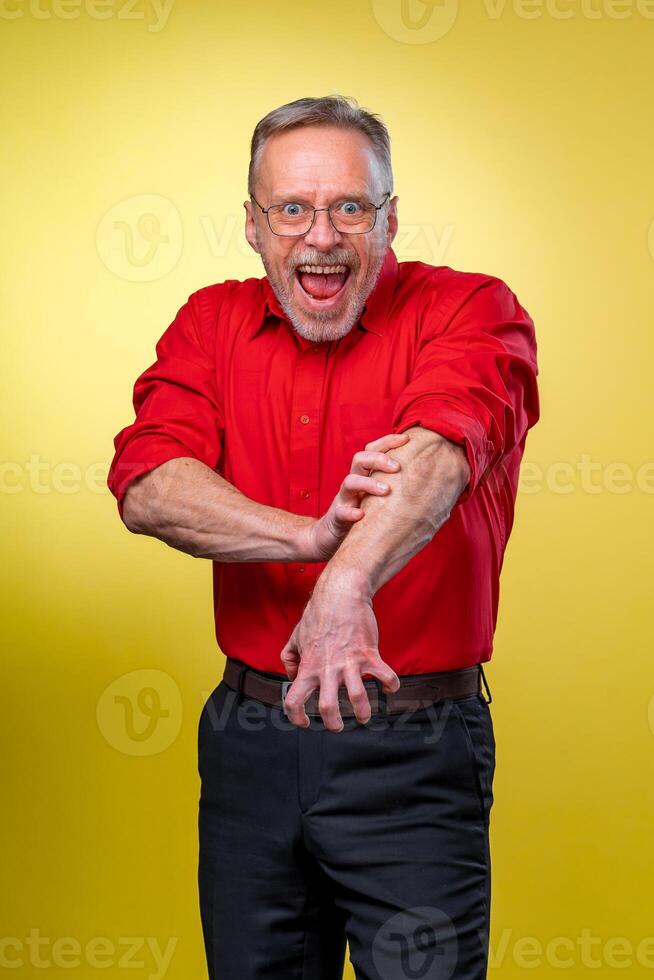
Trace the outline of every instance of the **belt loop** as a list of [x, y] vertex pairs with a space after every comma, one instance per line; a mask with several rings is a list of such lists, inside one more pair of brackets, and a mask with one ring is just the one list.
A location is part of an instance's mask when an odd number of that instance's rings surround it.
[[487, 704], [490, 704], [492, 701], [492, 697], [485, 675], [481, 661], [478, 666], [485, 690], [488, 695], [488, 700], [485, 699]]

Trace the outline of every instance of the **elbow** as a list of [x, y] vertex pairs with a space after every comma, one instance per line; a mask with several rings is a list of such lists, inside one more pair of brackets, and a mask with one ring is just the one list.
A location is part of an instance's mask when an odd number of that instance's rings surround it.
[[121, 512], [122, 521], [130, 532], [136, 534], [153, 534], [153, 519], [151, 495], [148, 491], [147, 476], [139, 478], [130, 485], [124, 495]]
[[128, 487], [123, 498], [121, 518], [124, 524], [132, 533], [159, 536], [160, 531], [169, 524], [169, 508], [172, 489], [180, 474], [180, 465], [189, 462], [185, 459], [181, 460], [175, 457], [140, 475]]
[[121, 511], [121, 518], [125, 526], [131, 533], [138, 534], [145, 533], [143, 518], [142, 509], [136, 501], [135, 496], [130, 486], [124, 496]]

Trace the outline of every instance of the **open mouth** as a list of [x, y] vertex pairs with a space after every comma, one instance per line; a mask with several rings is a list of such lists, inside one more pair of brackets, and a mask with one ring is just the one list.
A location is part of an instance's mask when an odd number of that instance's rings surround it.
[[310, 305], [322, 308], [335, 304], [339, 299], [345, 287], [350, 275], [350, 267], [343, 265], [322, 265], [308, 264], [298, 266], [295, 271], [295, 277], [305, 299]]

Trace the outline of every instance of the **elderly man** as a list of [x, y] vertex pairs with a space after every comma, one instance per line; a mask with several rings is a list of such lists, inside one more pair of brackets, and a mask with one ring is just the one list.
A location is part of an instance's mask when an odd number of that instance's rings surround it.
[[266, 277], [224, 281], [194, 292], [157, 343], [155, 362], [137, 379], [134, 390], [135, 421], [117, 434], [109, 481], [126, 527], [213, 563], [216, 639], [227, 660], [223, 678], [206, 702], [199, 720], [199, 894], [209, 976], [223, 980], [334, 980], [342, 975], [346, 941], [358, 980], [420, 977], [477, 980], [486, 975], [490, 908], [489, 826], [496, 745], [482, 664], [491, 658], [501, 566], [513, 519], [519, 469], [528, 430], [539, 418], [534, 322], [505, 283], [496, 277], [397, 259], [391, 247], [398, 225], [388, 133], [380, 117], [339, 96], [299, 99], [272, 111], [257, 124], [252, 138], [246, 213], [246, 238], [263, 262]]

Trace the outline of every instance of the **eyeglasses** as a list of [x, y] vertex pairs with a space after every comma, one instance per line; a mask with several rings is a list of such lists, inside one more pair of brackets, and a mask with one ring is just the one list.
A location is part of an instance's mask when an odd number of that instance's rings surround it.
[[327, 211], [333, 226], [338, 232], [346, 234], [362, 234], [371, 232], [375, 225], [378, 212], [384, 205], [392, 192], [387, 192], [380, 206], [354, 199], [344, 199], [326, 208], [316, 208], [297, 202], [286, 202], [263, 208], [252, 194], [248, 195], [266, 216], [271, 231], [276, 235], [284, 237], [299, 237], [307, 234], [313, 226], [317, 211]]

